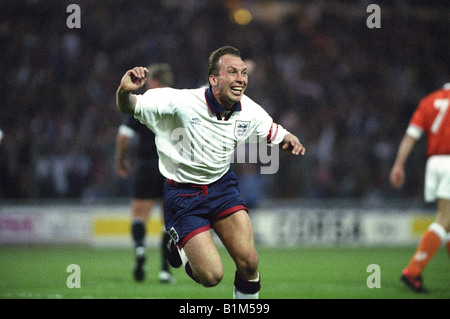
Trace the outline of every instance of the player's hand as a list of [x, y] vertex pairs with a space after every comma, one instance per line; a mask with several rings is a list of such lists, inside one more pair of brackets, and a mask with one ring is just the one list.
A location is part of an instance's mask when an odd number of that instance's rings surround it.
[[289, 152], [289, 151], [294, 155], [304, 155], [306, 151], [305, 147], [302, 145], [297, 137], [291, 134], [286, 134], [283, 140], [281, 148], [285, 151]]
[[146, 67], [136, 67], [132, 69], [127, 71], [121, 80], [120, 87], [122, 90], [127, 91], [135, 91], [142, 87], [145, 83], [147, 79], [146, 76], [149, 71]]
[[393, 187], [398, 189], [402, 187], [404, 183], [405, 178], [405, 174], [404, 169], [402, 166], [394, 165], [390, 173], [390, 176], [389, 176], [391, 184]]

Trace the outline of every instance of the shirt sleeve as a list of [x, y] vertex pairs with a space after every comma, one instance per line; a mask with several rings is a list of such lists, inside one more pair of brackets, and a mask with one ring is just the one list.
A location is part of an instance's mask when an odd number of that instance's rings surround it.
[[426, 114], [427, 100], [423, 99], [419, 104], [417, 108], [414, 112], [409, 123], [408, 127], [406, 131], [406, 134], [416, 139], [418, 139], [422, 136], [424, 131], [426, 127]]
[[137, 100], [134, 112], [134, 117], [147, 126], [152, 129], [153, 129], [158, 121], [163, 115], [173, 113], [172, 105], [167, 97], [171, 95], [170, 88], [158, 88], [147, 90], [143, 95], [136, 95]]
[[423, 129], [418, 126], [417, 126], [414, 124], [409, 124], [409, 125], [406, 131], [406, 134], [418, 140], [423, 134]]
[[273, 122], [272, 123], [269, 132], [267, 135], [267, 143], [270, 145], [276, 145], [280, 144], [283, 140], [285, 135], [289, 132], [280, 125], [280, 124]]
[[274, 122], [272, 118], [262, 107], [258, 106], [260, 109], [258, 112], [259, 115], [257, 121], [258, 124], [255, 133], [258, 136], [259, 140], [265, 140], [270, 145], [276, 145], [280, 144], [283, 140], [285, 135], [289, 132], [279, 124]]
[[131, 139], [132, 138], [135, 136], [136, 132], [134, 130], [127, 126], [123, 124], [121, 124], [118, 130], [119, 134], [127, 137]]
[[118, 130], [119, 134], [120, 134], [129, 138], [133, 138], [136, 134], [137, 132], [136, 128], [136, 124], [141, 125], [139, 121], [135, 119], [132, 115], [127, 115], [124, 120], [122, 124], [120, 126]]

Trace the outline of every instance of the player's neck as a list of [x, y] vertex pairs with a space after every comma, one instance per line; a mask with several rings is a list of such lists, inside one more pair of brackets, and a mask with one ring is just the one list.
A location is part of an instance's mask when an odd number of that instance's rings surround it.
[[231, 109], [236, 102], [228, 100], [228, 99], [221, 94], [220, 93], [216, 88], [212, 87], [211, 90], [213, 94], [214, 97], [217, 101], [224, 109], [229, 110]]

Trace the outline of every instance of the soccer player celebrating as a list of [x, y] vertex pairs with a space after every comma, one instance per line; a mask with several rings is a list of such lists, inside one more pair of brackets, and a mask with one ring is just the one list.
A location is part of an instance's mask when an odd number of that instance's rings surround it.
[[427, 161], [425, 174], [424, 197], [426, 202], [437, 202], [437, 214], [435, 219], [422, 237], [415, 253], [406, 268], [402, 271], [401, 280], [416, 292], [425, 292], [421, 275], [425, 267], [440, 247], [442, 242], [447, 240], [447, 249], [450, 254], [450, 248], [448, 238], [448, 233], [450, 229], [450, 83], [446, 83], [443, 88], [432, 93], [422, 99], [412, 117], [406, 132], [400, 144], [390, 175], [391, 184], [396, 188], [402, 187], [405, 179], [404, 165], [415, 144], [425, 131], [427, 138]]
[[266, 140], [268, 144], [277, 145], [294, 155], [305, 155], [305, 149], [297, 137], [288, 132], [280, 125], [275, 123], [264, 109], [244, 94], [248, 82], [247, 67], [241, 58], [239, 50], [230, 46], [224, 46], [211, 53], [208, 63], [209, 88], [187, 89], [160, 88], [148, 90], [142, 96], [131, 93], [144, 85], [148, 70], [143, 67], [135, 67], [125, 73], [116, 94], [117, 106], [123, 113], [132, 114], [155, 133], [160, 173], [167, 178], [164, 187], [164, 215], [166, 228], [172, 238], [168, 246], [170, 264], [175, 267], [183, 265], [187, 274], [194, 280], [206, 287], [216, 286], [222, 279], [224, 273], [222, 262], [210, 230], [214, 230], [236, 264], [233, 298], [259, 298], [260, 276], [258, 269], [258, 255], [254, 245], [253, 231], [247, 209], [240, 195], [237, 177], [230, 169], [230, 159], [237, 144], [254, 136]]

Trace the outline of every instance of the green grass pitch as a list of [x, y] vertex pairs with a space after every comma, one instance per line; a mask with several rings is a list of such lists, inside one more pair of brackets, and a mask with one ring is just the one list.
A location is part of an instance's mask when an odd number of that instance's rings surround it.
[[[102, 249], [89, 247], [51, 246], [41, 247], [8, 246], [0, 248], [0, 299], [124, 299], [145, 298], [168, 299], [228, 299], [232, 297], [234, 274], [234, 264], [225, 250], [221, 249], [225, 273], [223, 280], [217, 287], [205, 288], [197, 284], [188, 277], [181, 268], [172, 270], [178, 282], [174, 285], [160, 284], [157, 279], [160, 262], [160, 252], [156, 249], [148, 249], [147, 276], [143, 283], [135, 283], [132, 278], [133, 254], [132, 249]], [[426, 294], [415, 294], [399, 282], [400, 273], [414, 252], [414, 247], [389, 248], [347, 247], [323, 248], [260, 248], [258, 250], [260, 258], [261, 288], [260, 299], [450, 299], [450, 269], [449, 257], [444, 249], [440, 249], [423, 273], [425, 285], [430, 291]], [[68, 288], [67, 280], [71, 273], [66, 270], [72, 263], [80, 266], [80, 288]], [[366, 270], [370, 264], [377, 264], [380, 268], [380, 288], [368, 288], [367, 279], [373, 273]]]

